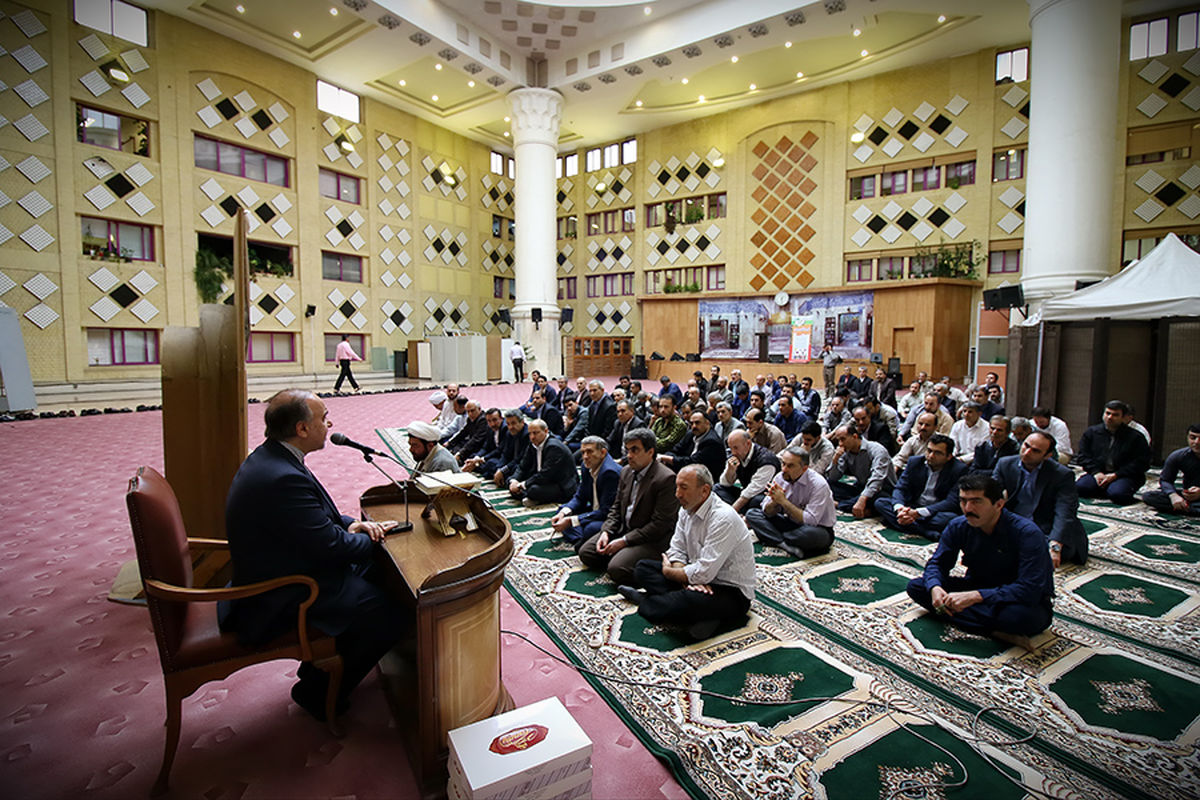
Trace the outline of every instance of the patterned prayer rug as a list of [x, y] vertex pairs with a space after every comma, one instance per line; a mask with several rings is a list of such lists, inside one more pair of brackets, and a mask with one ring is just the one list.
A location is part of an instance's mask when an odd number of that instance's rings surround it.
[[[1093, 554], [1088, 564], [1058, 570], [1054, 623], [1030, 652], [987, 638], [964, 633], [913, 606], [904, 589], [934, 549], [932, 543], [887, 529], [877, 520], [838, 519], [835, 548], [825, 556], [798, 561], [778, 550], [756, 546], [758, 592], [747, 623], [696, 643], [684, 631], [646, 622], [603, 575], [586, 569], [548, 527], [554, 507], [526, 509], [512, 502], [507, 492], [485, 484], [483, 492], [512, 524], [516, 555], [507, 570], [506, 586], [573, 663], [606, 677], [589, 680], [645, 744], [670, 764], [682, 786], [696, 798], [863, 798], [1026, 797], [1025, 786], [1054, 798], [1193, 798], [1200, 795], [1200, 527], [1098, 502], [1084, 508]], [[673, 686], [712, 691], [733, 699], [699, 695]], [[652, 686], [625, 685], [606, 678], [636, 679]], [[966, 778], [966, 789], [949, 788]]]

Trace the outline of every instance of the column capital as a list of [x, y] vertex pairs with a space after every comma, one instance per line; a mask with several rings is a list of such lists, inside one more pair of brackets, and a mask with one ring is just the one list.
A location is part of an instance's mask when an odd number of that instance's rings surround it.
[[523, 87], [510, 92], [507, 96], [511, 111], [511, 127], [514, 146], [530, 142], [542, 144], [557, 148], [564, 97], [557, 91], [543, 88]]

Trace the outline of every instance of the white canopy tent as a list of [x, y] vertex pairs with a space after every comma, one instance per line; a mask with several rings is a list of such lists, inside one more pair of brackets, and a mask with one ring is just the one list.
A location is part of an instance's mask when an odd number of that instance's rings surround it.
[[1148, 255], [1118, 273], [1096, 284], [1044, 302], [1039, 312], [1024, 323], [1035, 326], [1038, 322], [1085, 321], [1106, 318], [1117, 320], [1145, 320], [1184, 316], [1200, 316], [1200, 254], [1188, 247], [1174, 233], [1170, 233]]

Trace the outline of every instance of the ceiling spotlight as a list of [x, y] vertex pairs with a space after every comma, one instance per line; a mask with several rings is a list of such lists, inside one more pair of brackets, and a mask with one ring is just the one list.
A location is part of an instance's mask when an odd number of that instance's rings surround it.
[[505, 116], [503, 121], [506, 123], [510, 122], [510, 117], [506, 116]]
[[355, 148], [351, 141], [343, 135], [340, 135], [334, 140], [342, 150], [346, 152], [353, 152]]
[[594, 190], [596, 194], [603, 194], [607, 190], [607, 186], [605, 182], [600, 182], [595, 185]]
[[850, 135], [850, 141], [855, 144], [863, 142], [865, 138], [865, 134], [860, 131], [856, 131]]
[[796, 73], [796, 79], [800, 79], [804, 78], [804, 74], [802, 71]]
[[725, 160], [723, 156], [719, 156], [711, 161], [712, 167], [719, 168], [725, 165]]
[[436, 69], [434, 70], [440, 71], [443, 69], [443, 65], [440, 63], [436, 63], [434, 68]]
[[784, 45], [786, 49], [787, 48], [791, 48], [793, 44], [791, 41], [786, 41]]
[[860, 51], [860, 56], [862, 57], [866, 57], [869, 55], [869, 51], [866, 49], [864, 49]]
[[244, 5], [238, 4], [235, 8], [236, 12], [240, 14], [244, 14], [246, 10]]
[[506, 131], [502, 134], [506, 137], [508, 137], [510, 136], [510, 132], [508, 131]]
[[852, 29], [852, 36], [857, 37], [861, 36], [862, 32], [862, 30], [856, 27]]
[[750, 91], [755, 91], [757, 88], [756, 84], [752, 83], [748, 86]]
[[937, 22], [940, 24], [945, 22], [947, 18], [946, 15], [942, 14], [937, 17]]
[[399, 86], [404, 87], [406, 86], [406, 80], [402, 79], [401, 78], [398, 82]]
[[456, 178], [452, 175], [446, 174], [443, 179], [444, 183], [449, 186], [454, 186], [456, 183]]
[[639, 108], [643, 106], [643, 101], [639, 100], [635, 101], [635, 106]]
[[739, 59], [739, 57], [735, 55], [731, 57], [731, 63], [738, 63]]
[[683, 85], [687, 85], [689, 82], [688, 78], [684, 78], [680, 80]]
[[103, 64], [100, 68], [102, 72], [115, 80], [122, 82], [129, 82], [130, 78], [129, 74], [116, 59], [112, 59]]
[[468, 87], [470, 88], [474, 88], [476, 84], [474, 80], [469, 80], [468, 83]]
[[699, 95], [698, 98], [698, 103], [702, 103], [706, 102], [706, 99], [704, 95]]
[[644, 15], [650, 16], [652, 12], [652, 8], [648, 6], [647, 6], [643, 8]]
[[439, 100], [439, 96], [435, 94], [431, 96], [432, 101], [436, 102]]
[[300, 31], [296, 30], [295, 29], [292, 33], [293, 38], [298, 39], [300, 39], [302, 35]]
[[332, 7], [329, 10], [330, 15], [333, 16], [337, 16], [339, 12], [338, 8]]

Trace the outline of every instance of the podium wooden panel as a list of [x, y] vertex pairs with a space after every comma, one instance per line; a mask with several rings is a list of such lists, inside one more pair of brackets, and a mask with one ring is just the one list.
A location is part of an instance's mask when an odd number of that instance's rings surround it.
[[[446, 537], [421, 515], [426, 507], [426, 497], [410, 486], [408, 511], [413, 530], [389, 535], [380, 554], [391, 586], [412, 612], [413, 634], [380, 662], [386, 694], [404, 738], [423, 797], [445, 797], [447, 779], [448, 731], [513, 708], [512, 701], [501, 680], [499, 591], [513, 550], [510, 525], [478, 496], [468, 493], [469, 503], [480, 530]], [[369, 488], [359, 499], [364, 520], [405, 519], [404, 497], [393, 485]]]

